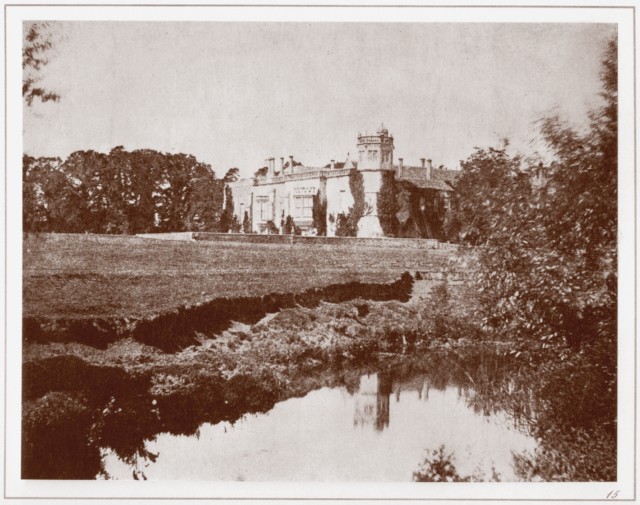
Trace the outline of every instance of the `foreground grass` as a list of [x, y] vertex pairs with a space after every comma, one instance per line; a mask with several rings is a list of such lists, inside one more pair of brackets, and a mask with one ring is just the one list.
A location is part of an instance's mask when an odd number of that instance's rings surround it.
[[223, 297], [257, 296], [275, 292], [299, 292], [310, 288], [350, 282], [389, 282], [397, 280], [404, 271], [438, 270], [451, 253], [413, 249], [404, 250], [338, 245], [293, 245], [154, 241], [135, 237], [55, 234], [25, 235], [24, 243], [23, 290], [23, 315], [48, 318], [142, 316]]

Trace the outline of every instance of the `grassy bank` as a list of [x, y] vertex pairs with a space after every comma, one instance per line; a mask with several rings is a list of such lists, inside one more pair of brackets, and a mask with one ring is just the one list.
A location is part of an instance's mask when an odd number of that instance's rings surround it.
[[405, 250], [346, 246], [284, 245], [154, 241], [135, 237], [51, 234], [26, 235], [24, 241], [23, 296], [24, 316], [43, 318], [137, 317], [159, 313], [224, 297], [258, 296], [276, 292], [287, 293], [348, 282], [385, 283], [398, 279], [403, 272], [439, 270], [451, 253], [444, 251]]

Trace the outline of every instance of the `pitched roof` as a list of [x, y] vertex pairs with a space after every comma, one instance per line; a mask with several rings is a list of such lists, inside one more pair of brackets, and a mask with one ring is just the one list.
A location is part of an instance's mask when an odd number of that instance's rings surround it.
[[[402, 165], [402, 174], [401, 179], [426, 178], [426, 172], [425, 168], [421, 167]], [[393, 165], [393, 169], [398, 173], [399, 169], [399, 165]]]
[[[448, 183], [454, 183], [461, 173], [459, 170], [452, 170], [441, 168], [431, 168], [431, 180], [437, 180], [444, 181]], [[425, 167], [419, 166], [414, 166], [402, 165], [402, 174], [401, 179], [426, 179], [426, 171]], [[393, 169], [397, 172], [399, 168], [399, 165], [393, 165]]]
[[408, 183], [416, 187], [423, 189], [431, 189], [443, 191], [452, 192], [453, 188], [446, 182], [441, 180], [433, 179], [420, 179], [416, 178], [408, 179], [404, 178], [399, 180]]
[[448, 183], [455, 183], [456, 179], [459, 177], [461, 172], [458, 170], [453, 170], [436, 168], [432, 168], [431, 173], [431, 178], [434, 179], [444, 181]]

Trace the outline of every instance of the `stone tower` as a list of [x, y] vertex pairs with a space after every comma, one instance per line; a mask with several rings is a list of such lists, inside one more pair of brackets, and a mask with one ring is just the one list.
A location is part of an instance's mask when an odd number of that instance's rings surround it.
[[377, 205], [378, 196], [381, 188], [383, 171], [392, 170], [393, 162], [393, 137], [382, 124], [375, 135], [358, 135], [357, 149], [359, 154], [358, 159], [358, 171], [362, 173], [366, 207], [365, 214], [358, 223], [358, 237], [379, 237], [384, 236], [379, 219]]
[[357, 147], [359, 155], [358, 162], [358, 167], [360, 170], [381, 169], [391, 169], [393, 162], [393, 137], [382, 124], [375, 135], [358, 135], [358, 140]]

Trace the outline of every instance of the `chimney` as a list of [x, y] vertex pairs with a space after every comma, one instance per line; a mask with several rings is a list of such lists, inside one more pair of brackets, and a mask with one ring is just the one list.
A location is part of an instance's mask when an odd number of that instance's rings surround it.
[[427, 167], [426, 173], [427, 179], [431, 179], [432, 165], [432, 161], [433, 160], [429, 159], [427, 161]]
[[422, 168], [425, 168], [425, 163], [426, 159], [424, 158], [419, 159], [421, 160], [421, 164]]
[[403, 167], [403, 158], [398, 158], [399, 165], [398, 170], [398, 176], [401, 177], [402, 177]]
[[268, 159], [268, 172], [270, 176], [273, 176], [274, 175], [275, 165], [275, 158], [272, 157]]
[[293, 162], [294, 158], [293, 155], [289, 155], [289, 166], [292, 174], [293, 170]]
[[284, 157], [282, 157], [280, 158], [281, 162], [281, 166], [280, 173], [282, 175], [284, 175]]
[[330, 165], [332, 170], [335, 169], [335, 160], [333, 159], [330, 160], [331, 165]]

